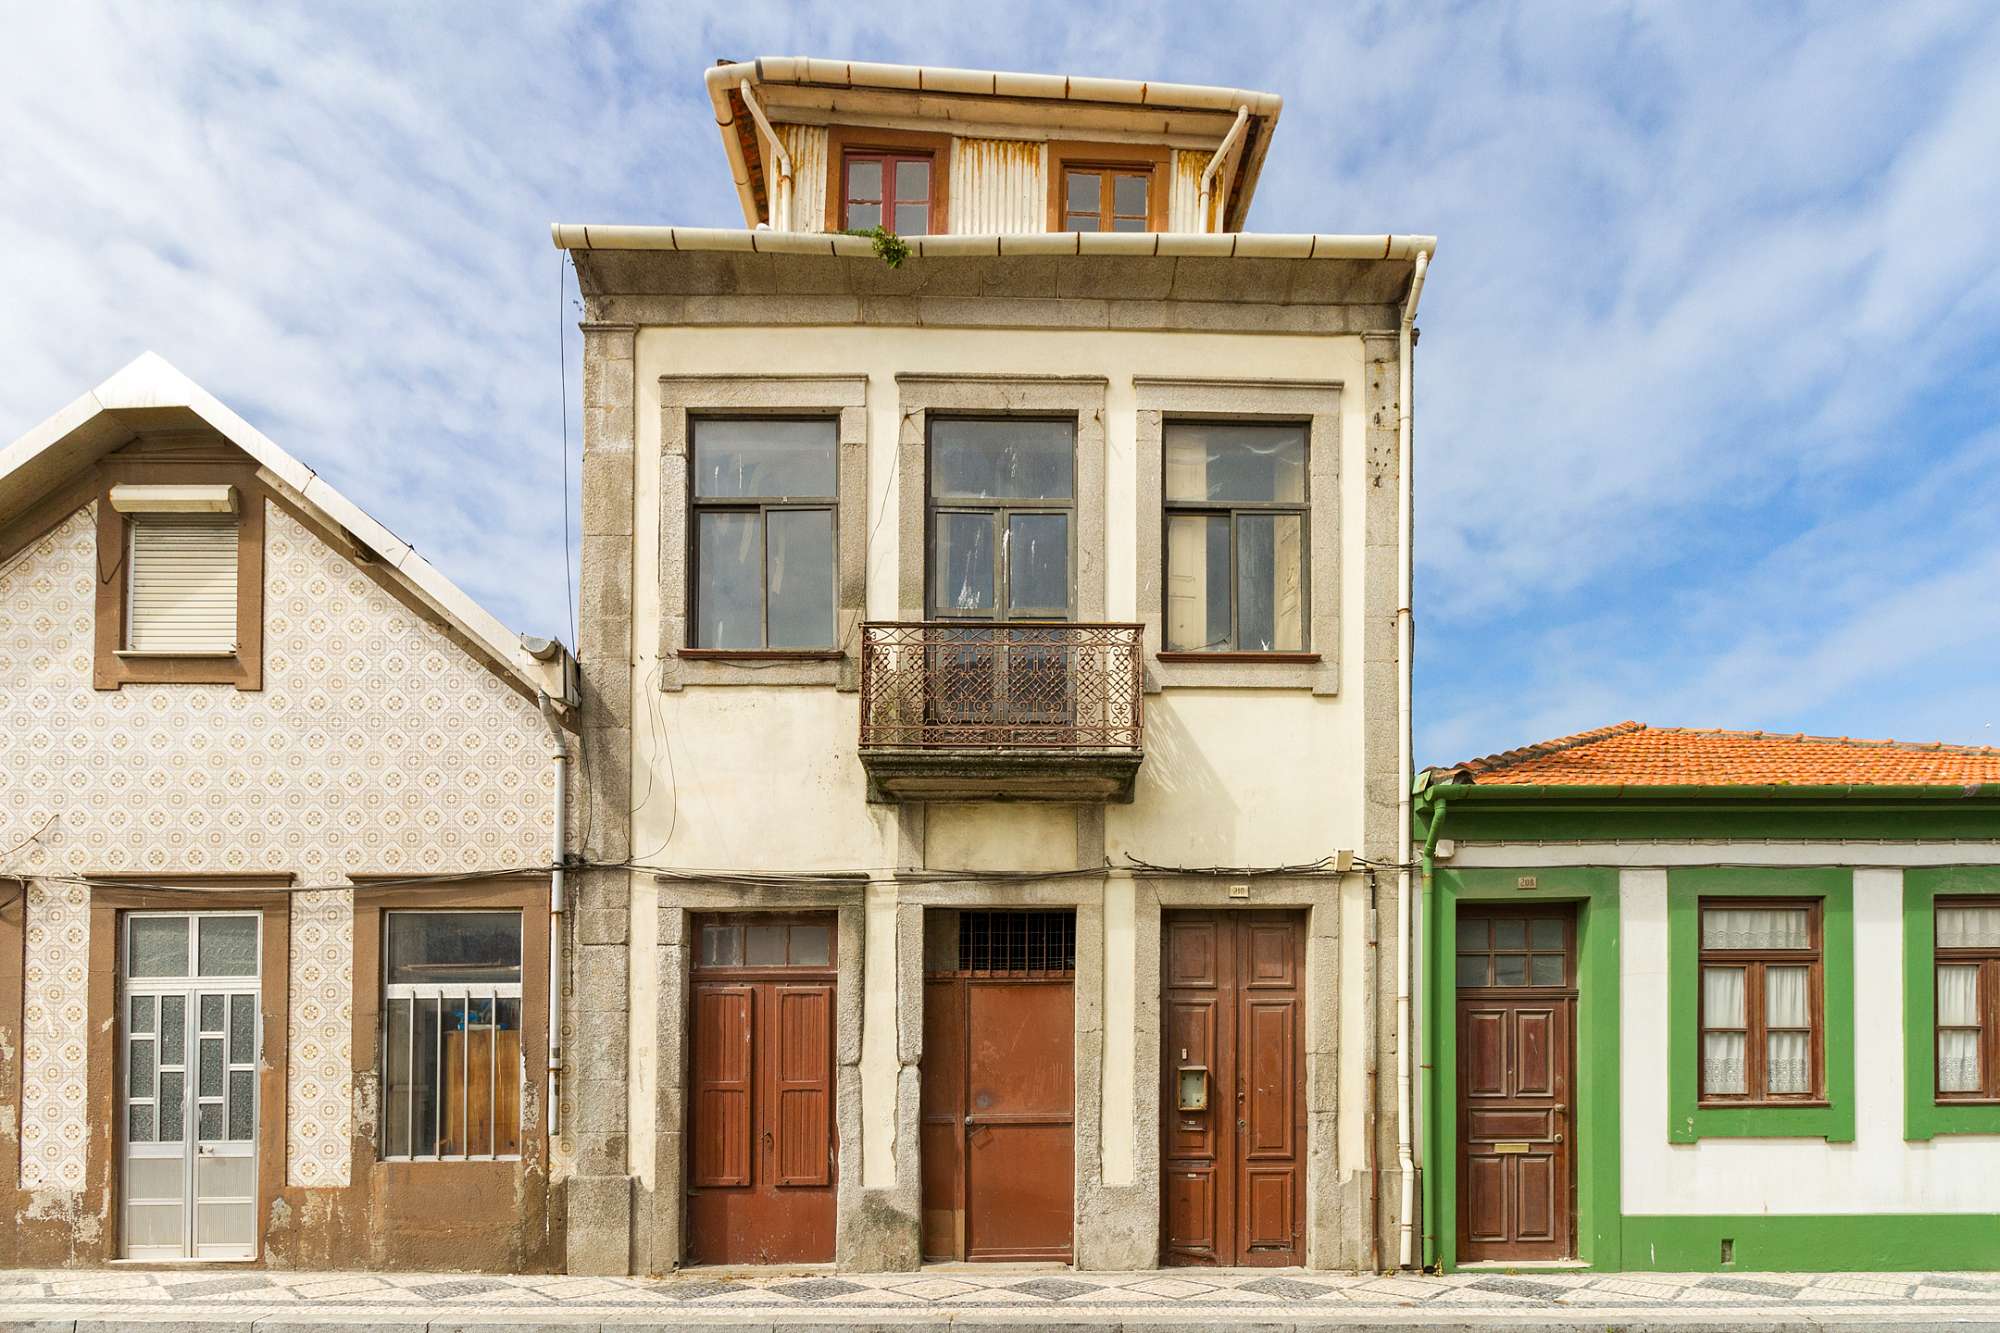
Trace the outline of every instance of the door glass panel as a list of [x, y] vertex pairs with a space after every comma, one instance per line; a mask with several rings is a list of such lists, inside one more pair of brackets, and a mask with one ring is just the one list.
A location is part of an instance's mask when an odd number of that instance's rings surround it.
[[223, 1140], [223, 1105], [219, 1102], [204, 1102], [199, 1105], [198, 1139], [203, 1142], [214, 1142]]
[[255, 997], [247, 994], [229, 996], [229, 1061], [233, 1064], [246, 1064], [254, 1061]]
[[944, 512], [935, 515], [936, 537], [933, 558], [935, 573], [934, 606], [940, 614], [991, 612], [995, 605], [995, 554], [993, 548], [994, 519], [992, 515]]
[[693, 424], [693, 468], [695, 495], [702, 499], [752, 497], [769, 499], [833, 497], [836, 492], [837, 423], [830, 418], [811, 420], [748, 419], [700, 419]]
[[1009, 611], [1036, 610], [1066, 616], [1069, 596], [1068, 575], [1068, 516], [1063, 514], [1016, 514], [1009, 516]]
[[1457, 960], [1457, 984], [1461, 986], [1483, 986], [1488, 984], [1488, 957], [1483, 955], [1460, 955]]
[[144, 1143], [152, 1141], [154, 1136], [155, 1118], [155, 1108], [148, 1104], [134, 1104], [129, 1106], [128, 1141], [134, 1143]]
[[746, 931], [746, 961], [749, 966], [783, 966], [786, 962], [786, 927], [773, 925], [750, 925]]
[[1564, 984], [1565, 978], [1564, 956], [1560, 955], [1539, 954], [1533, 956], [1531, 966], [1531, 984], [1538, 986], [1559, 986]]
[[219, 1033], [225, 1030], [224, 1008], [225, 998], [222, 994], [209, 993], [199, 996], [199, 1030], [204, 1033]]
[[136, 995], [131, 998], [131, 1011], [130, 1030], [135, 1033], [148, 1033], [153, 1030], [156, 1001], [156, 997], [149, 995]]
[[198, 927], [198, 975], [206, 977], [244, 977], [257, 975], [258, 920], [253, 917], [201, 918]]
[[769, 530], [767, 541], [768, 646], [774, 648], [813, 648], [834, 646], [834, 538], [832, 510], [773, 510], [768, 515]]
[[1303, 520], [1299, 514], [1240, 513], [1237, 517], [1237, 610], [1238, 648], [1244, 651], [1299, 651], [1303, 646]]
[[1526, 944], [1526, 927], [1524, 922], [1517, 918], [1501, 918], [1494, 921], [1494, 947], [1501, 949], [1523, 949]]
[[1227, 515], [1176, 515], [1169, 517], [1167, 532], [1167, 644], [1169, 651], [1199, 651], [1229, 647], [1231, 638], [1230, 575], [1230, 523]]
[[148, 977], [184, 977], [188, 975], [188, 919], [184, 917], [134, 917], [129, 919], [130, 945], [127, 976], [135, 978]]
[[178, 995], [167, 995], [160, 998], [160, 1062], [164, 1065], [177, 1066], [185, 1064], [185, 998]]
[[128, 1067], [128, 1083], [129, 1095], [143, 1098], [152, 1096], [155, 1075], [154, 1044], [151, 1040], [140, 1039], [129, 1042]]
[[701, 936], [701, 963], [705, 966], [737, 966], [742, 964], [742, 945], [740, 928], [732, 925], [707, 924], [703, 926]]
[[254, 1113], [254, 1070], [238, 1069], [229, 1072], [228, 1115], [228, 1138], [233, 1141], [248, 1141], [253, 1137]]
[[1073, 496], [1073, 421], [1025, 418], [982, 419], [939, 418], [931, 426], [932, 495], [1001, 499], [1068, 499]]
[[831, 940], [829, 928], [823, 925], [798, 925], [790, 928], [790, 962], [796, 966], [826, 966], [830, 961]]
[[223, 1092], [224, 1051], [222, 1038], [203, 1037], [200, 1042], [198, 1096], [204, 1098], [221, 1096]]
[[1494, 956], [1495, 974], [1495, 984], [1499, 986], [1514, 986], [1525, 985], [1527, 981], [1526, 957], [1522, 955], [1511, 955], [1503, 954]]
[[760, 538], [762, 529], [757, 513], [708, 512], [697, 515], [697, 644], [710, 648], [762, 648], [761, 577], [764, 561]]
[[1477, 918], [1469, 919], [1461, 918], [1456, 924], [1456, 940], [1459, 947], [1466, 948], [1486, 949], [1489, 945], [1490, 924], [1487, 920]]
[[158, 1139], [162, 1142], [178, 1142], [182, 1140], [184, 1085], [184, 1074], [176, 1069], [161, 1072], [159, 1079]]
[[1530, 946], [1537, 949], [1561, 949], [1564, 944], [1564, 929], [1562, 921], [1550, 919], [1537, 919], [1530, 923]]

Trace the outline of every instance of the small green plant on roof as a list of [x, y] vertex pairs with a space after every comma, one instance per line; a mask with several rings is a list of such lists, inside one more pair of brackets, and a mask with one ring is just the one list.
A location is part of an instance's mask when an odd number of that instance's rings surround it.
[[871, 240], [875, 257], [880, 259], [891, 269], [899, 268], [911, 253], [908, 243], [888, 228], [879, 225], [871, 229], [864, 230], [848, 229], [844, 234]]

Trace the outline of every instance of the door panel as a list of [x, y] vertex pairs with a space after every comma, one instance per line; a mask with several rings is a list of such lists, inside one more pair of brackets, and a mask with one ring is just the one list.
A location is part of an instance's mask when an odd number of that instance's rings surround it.
[[[830, 924], [818, 917], [794, 922], [749, 914], [704, 919], [702, 928], [748, 928], [749, 945], [716, 950], [729, 961], [696, 967], [691, 988], [689, 1038], [688, 1261], [745, 1264], [829, 1262], [834, 1254], [836, 1142], [832, 1114], [833, 960], [820, 947], [807, 951], [797, 941], [802, 929], [831, 939]], [[790, 957], [813, 956], [810, 966], [785, 963], [787, 929], [794, 936]]]
[[923, 1256], [946, 1260], [964, 1255], [964, 1204], [965, 988], [958, 980], [927, 981], [925, 991], [923, 1059], [921, 1063], [920, 1172]]
[[[1574, 1063], [1574, 909], [1563, 905], [1530, 909], [1463, 907], [1459, 914], [1457, 975], [1482, 984], [1461, 984], [1457, 990], [1459, 1254], [1461, 1260], [1560, 1260], [1573, 1255], [1573, 1157], [1568, 1131]], [[1490, 984], [1497, 979], [1515, 981], [1544, 972], [1529, 969], [1523, 954], [1530, 948], [1545, 948], [1558, 928], [1565, 952], [1560, 985]]]
[[1167, 1264], [1286, 1265], [1302, 1263], [1304, 1120], [1303, 1056], [1303, 918], [1288, 913], [1188, 912], [1167, 914], [1162, 930], [1164, 1000], [1162, 1088], [1163, 1250]]

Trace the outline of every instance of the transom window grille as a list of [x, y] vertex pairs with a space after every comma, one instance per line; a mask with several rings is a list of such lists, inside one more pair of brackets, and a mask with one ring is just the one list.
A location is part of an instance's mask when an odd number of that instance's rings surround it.
[[238, 520], [234, 514], [142, 513], [128, 517], [129, 536], [125, 648], [137, 652], [211, 654], [233, 653], [237, 648]]
[[1756, 903], [1733, 899], [1726, 904], [1704, 900], [1700, 908], [1700, 960], [1701, 1098], [1735, 1104], [1780, 1104], [1820, 1100], [1823, 1095], [1823, 992], [1819, 901]]
[[1087, 166], [1064, 167], [1063, 231], [1119, 231], [1142, 232], [1148, 230], [1150, 214], [1149, 203], [1152, 175], [1151, 167]]
[[1308, 428], [1305, 424], [1169, 421], [1163, 428], [1166, 572], [1165, 649], [1174, 652], [1293, 652], [1307, 650], [1306, 611], [1309, 585]]
[[690, 457], [694, 511], [693, 646], [700, 648], [755, 650], [835, 648], [837, 460], [837, 420], [831, 419], [699, 419], [693, 423]]
[[1562, 987], [1569, 984], [1567, 957], [1568, 921], [1559, 917], [1460, 917], [1456, 931], [1456, 982], [1459, 987]]
[[383, 1156], [390, 1158], [441, 1159], [499, 1158], [519, 1156], [522, 1082], [522, 923], [519, 911], [392, 911], [385, 914], [383, 1035], [385, 1104]]
[[1052, 978], [1073, 975], [1076, 963], [1075, 915], [1068, 911], [962, 911], [958, 917], [957, 971], [973, 977]]
[[2000, 902], [1939, 898], [1935, 906], [1937, 1099], [1942, 1100], [2000, 1100], [2000, 1059], [1995, 1059], [2000, 1009]]

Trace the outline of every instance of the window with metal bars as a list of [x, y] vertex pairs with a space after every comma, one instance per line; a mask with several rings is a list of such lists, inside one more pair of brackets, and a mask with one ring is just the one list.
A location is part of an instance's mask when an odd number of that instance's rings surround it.
[[959, 913], [957, 963], [958, 971], [973, 976], [1056, 977], [1074, 974], [1076, 962], [1075, 913], [1066, 911], [967, 911]]
[[521, 1086], [522, 926], [518, 911], [393, 911], [386, 914], [383, 1033], [385, 1072], [384, 1157], [425, 1159], [507, 1158], [520, 1153]]

